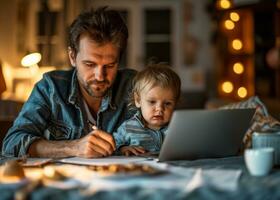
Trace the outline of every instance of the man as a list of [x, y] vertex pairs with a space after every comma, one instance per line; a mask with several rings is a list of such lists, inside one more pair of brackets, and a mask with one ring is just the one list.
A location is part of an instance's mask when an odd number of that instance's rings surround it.
[[28, 155], [32, 157], [66, 157], [70, 156], [91, 157], [101, 157], [111, 155], [115, 149], [115, 143], [111, 133], [125, 120], [132, 116], [127, 107], [127, 98], [131, 89], [131, 81], [136, 72], [132, 69], [118, 70], [120, 58], [126, 46], [128, 35], [128, 30], [123, 20], [117, 12], [106, 8], [95, 9], [81, 14], [75, 19], [70, 28], [69, 35], [69, 44], [68, 53], [71, 64], [74, 68], [70, 71], [55, 71], [45, 74], [42, 80], [37, 83], [14, 124], [5, 137], [2, 149], [2, 154], [12, 156], [21, 156]]

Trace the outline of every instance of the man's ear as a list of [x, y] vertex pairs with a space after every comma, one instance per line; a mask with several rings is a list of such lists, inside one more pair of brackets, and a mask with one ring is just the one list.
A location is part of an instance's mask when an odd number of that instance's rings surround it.
[[73, 67], [76, 67], [76, 55], [74, 51], [71, 47], [68, 47], [68, 55], [70, 62]]
[[137, 108], [140, 108], [140, 102], [141, 100], [139, 95], [135, 92], [134, 93], [134, 101]]

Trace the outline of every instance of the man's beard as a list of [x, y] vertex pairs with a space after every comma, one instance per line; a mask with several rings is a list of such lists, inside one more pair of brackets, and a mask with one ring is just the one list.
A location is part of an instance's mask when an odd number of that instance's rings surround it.
[[[110, 87], [106, 87], [109, 85], [109, 81], [108, 80], [100, 81], [95, 80], [85, 81], [80, 78], [79, 78], [81, 85], [82, 86], [89, 96], [96, 98], [101, 98], [105, 96], [109, 88]], [[92, 84], [97, 85], [97, 86], [95, 90], [92, 89], [91, 85], [94, 85]], [[105, 88], [103, 85], [101, 89], [100, 87], [99, 89], [98, 84], [99, 84], [105, 85]]]

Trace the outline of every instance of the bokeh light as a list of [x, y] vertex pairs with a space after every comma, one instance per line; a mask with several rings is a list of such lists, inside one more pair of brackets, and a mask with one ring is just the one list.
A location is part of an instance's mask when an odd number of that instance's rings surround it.
[[232, 92], [234, 88], [232, 82], [228, 81], [226, 81], [222, 83], [222, 88], [223, 92], [227, 93], [231, 93]]
[[248, 93], [246, 88], [244, 87], [240, 87], [239, 89], [238, 87], [237, 93], [240, 98], [245, 98], [246, 97]]
[[244, 67], [242, 63], [238, 62], [236, 63], [234, 63], [233, 67], [233, 71], [237, 74], [242, 74], [244, 71]]

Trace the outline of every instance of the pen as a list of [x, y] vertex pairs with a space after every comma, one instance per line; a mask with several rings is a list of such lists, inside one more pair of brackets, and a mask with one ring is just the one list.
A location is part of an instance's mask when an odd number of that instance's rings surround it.
[[88, 119], [87, 123], [90, 125], [88, 126], [92, 128], [92, 130], [97, 130], [98, 129], [96, 125], [90, 121]]

